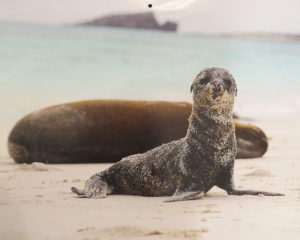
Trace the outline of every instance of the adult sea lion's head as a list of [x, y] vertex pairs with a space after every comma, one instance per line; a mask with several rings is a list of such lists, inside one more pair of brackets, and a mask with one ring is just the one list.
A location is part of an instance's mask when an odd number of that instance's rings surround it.
[[200, 72], [196, 77], [191, 87], [191, 92], [193, 92], [193, 96], [194, 104], [200, 106], [211, 107], [215, 108], [216, 107], [220, 107], [225, 105], [228, 106], [233, 106], [234, 100], [235, 95], [236, 97], [237, 91], [236, 84], [234, 79], [232, 75], [225, 69], [221, 68], [206, 68]]

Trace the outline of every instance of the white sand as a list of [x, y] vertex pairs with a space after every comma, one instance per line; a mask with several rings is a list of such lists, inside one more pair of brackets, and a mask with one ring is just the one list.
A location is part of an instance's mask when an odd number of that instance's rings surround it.
[[29, 166], [15, 165], [11, 159], [1, 159], [0, 172], [0, 239], [7, 240], [30, 239], [34, 240], [49, 239], [80, 239], [84, 240], [113, 239], [218, 239], [242, 240], [277, 239], [300, 240], [300, 125], [297, 119], [254, 122], [265, 130], [271, 138], [269, 151], [264, 158], [248, 160], [236, 160], [235, 176], [237, 188], [273, 191], [285, 193], [285, 197], [245, 196], [229, 196], [223, 191], [215, 187], [202, 200], [171, 203], [162, 203], [166, 198], [156, 198], [133, 196], [122, 196], [114, 195], [104, 199], [97, 200], [76, 198], [70, 191], [71, 186], [82, 187], [86, 179], [91, 175], [111, 165], [107, 164], [57, 165], [36, 164]]

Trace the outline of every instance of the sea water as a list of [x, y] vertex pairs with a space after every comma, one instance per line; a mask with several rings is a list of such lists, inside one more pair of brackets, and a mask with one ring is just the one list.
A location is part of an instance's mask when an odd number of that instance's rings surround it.
[[259, 40], [250, 40], [166, 32], [128, 29], [67, 26], [51, 26], [10, 23], [0, 23], [0, 156], [7, 156], [6, 145], [7, 135], [17, 120], [31, 111], [50, 105], [67, 102], [91, 99], [127, 99], [146, 100], [191, 101], [190, 86], [197, 73], [203, 68], [215, 66], [226, 68], [234, 75], [238, 86], [238, 97], [236, 103], [236, 113], [248, 117], [291, 116], [296, 117], [300, 116], [300, 43]]

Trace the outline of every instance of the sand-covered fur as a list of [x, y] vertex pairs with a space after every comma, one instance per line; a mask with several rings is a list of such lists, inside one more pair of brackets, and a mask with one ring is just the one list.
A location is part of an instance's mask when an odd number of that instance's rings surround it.
[[81, 196], [91, 198], [102, 198], [109, 194], [124, 194], [150, 196], [174, 196], [169, 201], [174, 201], [196, 199], [200, 197], [215, 185], [227, 191], [228, 194], [240, 195], [247, 194], [256, 195], [260, 194], [277, 196], [282, 194], [254, 191], [241, 191], [235, 190], [232, 177], [233, 173], [234, 160], [237, 152], [235, 133], [233, 121], [233, 110], [234, 100], [237, 90], [234, 78], [227, 70], [219, 68], [207, 68], [200, 72], [196, 77], [191, 87], [193, 94], [193, 107], [189, 122], [187, 134], [184, 138], [163, 145], [141, 154], [132, 155], [123, 159], [106, 170], [94, 175], [86, 182], [84, 190], [80, 190], [73, 187], [72, 191]]

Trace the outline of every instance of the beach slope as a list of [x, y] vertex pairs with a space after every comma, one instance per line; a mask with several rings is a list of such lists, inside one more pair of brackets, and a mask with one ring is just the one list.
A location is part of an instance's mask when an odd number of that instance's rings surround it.
[[215, 187], [202, 200], [171, 203], [164, 203], [165, 197], [149, 197], [113, 195], [103, 199], [80, 199], [70, 192], [70, 186], [82, 187], [85, 180], [93, 174], [110, 166], [110, 164], [46, 165], [39, 163], [28, 165], [18, 165], [8, 158], [0, 160], [0, 231], [1, 239], [9, 240], [26, 239], [34, 240], [47, 239], [166, 239], [217, 239], [221, 236], [225, 239], [235, 240], [272, 239], [299, 239], [300, 233], [299, 223], [300, 219], [300, 157], [298, 144], [300, 140], [300, 127], [297, 121], [276, 120], [270, 121], [263, 120], [258, 123], [270, 135], [270, 148], [264, 158], [247, 160], [236, 160], [235, 176], [237, 188], [263, 190], [286, 193], [285, 197], [247, 196], [229, 196], [223, 191]]

